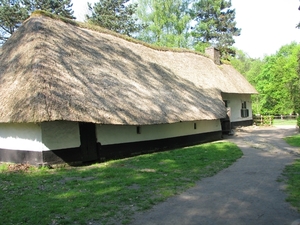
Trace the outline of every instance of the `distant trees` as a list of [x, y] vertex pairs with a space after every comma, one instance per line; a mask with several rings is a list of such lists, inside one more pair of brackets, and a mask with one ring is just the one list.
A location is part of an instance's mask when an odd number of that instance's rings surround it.
[[294, 42], [292, 43], [281, 47], [279, 51], [274, 55], [266, 56], [263, 60], [259, 59], [252, 59], [248, 57], [240, 57], [240, 51], [237, 51], [237, 54], [235, 58], [231, 59], [232, 64], [241, 72], [245, 75], [248, 80], [254, 85], [259, 93], [259, 95], [253, 97], [253, 109], [255, 113], [268, 114], [289, 114], [295, 112], [300, 114], [300, 45]]
[[29, 16], [33, 11], [38, 9], [43, 10], [65, 17], [72, 19], [76, 19], [73, 15], [71, 0], [1, 0], [0, 3], [0, 42], [3, 43], [9, 38], [11, 34], [17, 30], [25, 19], [29, 17]]
[[[296, 112], [300, 113], [300, 76], [297, 70], [299, 66], [298, 57], [300, 50], [300, 45], [294, 42], [288, 45], [281, 47], [279, 51], [274, 55], [265, 58], [266, 62], [260, 74], [256, 77], [257, 89], [261, 92], [262, 96], [262, 109], [269, 110], [274, 113], [283, 113], [287, 114], [292, 112]], [[268, 82], [262, 82], [263, 78], [267, 78]]]
[[140, 22], [144, 24], [146, 28], [136, 35], [138, 38], [146, 42], [154, 44], [160, 46], [188, 48], [190, 43], [189, 44], [190, 30], [190, 24], [192, 19], [189, 7], [192, 1], [188, 0], [139, 0], [138, 2], [139, 8], [138, 6], [137, 16]]
[[[161, 46], [185, 48], [189, 48], [204, 52], [204, 48], [212, 45], [220, 49], [221, 57], [228, 59], [228, 55], [234, 55], [234, 49], [231, 48], [234, 43], [233, 37], [240, 34], [240, 29], [236, 28], [235, 17], [235, 10], [231, 8], [231, 0], [125, 0], [100, 0], [93, 5], [88, 2], [88, 7], [90, 11], [86, 17], [88, 22], [104, 27], [119, 33], [135, 37], [146, 42]], [[0, 0], [0, 41], [5, 42], [8, 38], [34, 10], [42, 10], [71, 19], [74, 19], [71, 0]]]
[[137, 4], [133, 3], [129, 4], [129, 0], [101, 0], [92, 6], [89, 2], [88, 7], [92, 15], [86, 15], [87, 20], [92, 23], [101, 26], [119, 33], [129, 35], [129, 36], [133, 33], [138, 32], [142, 26], [136, 23], [137, 19], [134, 17], [135, 11], [136, 13]]
[[146, 42], [161, 46], [185, 48], [192, 48], [198, 51], [204, 52], [205, 47], [213, 45], [219, 49], [221, 53], [221, 57], [228, 59], [230, 55], [234, 55], [235, 51], [231, 48], [234, 43], [233, 37], [240, 35], [240, 29], [236, 28], [235, 15], [235, 10], [232, 8], [230, 0], [137, 0], [132, 3], [127, 0], [100, 0], [93, 5], [88, 4], [90, 14], [86, 15], [87, 20], [90, 22], [120, 33], [135, 37]]
[[231, 0], [138, 0], [138, 5], [137, 16], [142, 23], [146, 24], [146, 28], [136, 36], [141, 40], [161, 46], [176, 47], [192, 48], [198, 51], [204, 52], [205, 48], [209, 46], [217, 47], [221, 53], [221, 57], [228, 59], [228, 55], [234, 55], [235, 51], [231, 48], [234, 43], [233, 37], [240, 35], [240, 29], [236, 28], [235, 15], [235, 10], [231, 8]]

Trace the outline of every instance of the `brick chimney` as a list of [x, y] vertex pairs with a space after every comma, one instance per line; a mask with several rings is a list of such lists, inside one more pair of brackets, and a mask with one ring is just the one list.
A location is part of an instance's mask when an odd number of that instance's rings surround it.
[[213, 47], [209, 47], [205, 49], [205, 54], [209, 56], [209, 58], [213, 60], [215, 64], [219, 65], [221, 64], [220, 59], [220, 51], [217, 49]]

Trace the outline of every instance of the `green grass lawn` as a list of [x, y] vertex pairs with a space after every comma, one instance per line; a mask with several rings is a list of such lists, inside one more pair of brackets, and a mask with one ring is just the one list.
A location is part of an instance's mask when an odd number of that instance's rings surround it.
[[286, 166], [284, 170], [283, 174], [286, 178], [287, 188], [286, 190], [288, 194], [288, 196], [286, 200], [289, 202], [295, 207], [300, 211], [300, 188], [299, 190], [300, 184], [300, 160], [298, 159], [291, 165]]
[[[300, 160], [296, 160], [292, 165], [289, 165], [285, 167], [283, 174], [286, 179], [287, 187], [288, 198], [286, 200], [289, 202], [300, 211], [300, 164]], [[286, 142], [292, 146], [299, 147], [300, 147], [300, 134], [294, 136], [288, 137], [285, 138]]]
[[195, 185], [195, 182], [205, 177], [211, 176], [230, 165], [242, 156], [242, 152], [235, 144], [228, 142], [216, 142], [176, 150], [144, 155], [82, 167], [69, 167], [52, 169], [29, 167], [24, 166], [19, 172], [17, 166], [5, 164], [0, 165], [0, 218], [1, 224], [78, 224], [114, 224], [118, 222], [125, 224], [131, 220], [134, 212], [149, 209], [154, 205]]
[[300, 147], [300, 134], [292, 136], [290, 136], [285, 138], [285, 141], [290, 145], [296, 147]]
[[296, 119], [282, 119], [284, 120], [278, 119], [274, 119], [273, 121], [273, 125], [295, 125], [296, 127], [297, 121]]

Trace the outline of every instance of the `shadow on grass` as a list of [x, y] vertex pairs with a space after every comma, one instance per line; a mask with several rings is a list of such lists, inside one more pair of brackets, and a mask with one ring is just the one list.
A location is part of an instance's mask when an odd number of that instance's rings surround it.
[[2, 200], [0, 206], [0, 218], [3, 224], [106, 224], [126, 223], [130, 221], [134, 212], [151, 208], [155, 204], [181, 192], [195, 185], [195, 182], [204, 177], [211, 176], [230, 165], [243, 155], [236, 145], [228, 142], [219, 142], [217, 143], [200, 145], [177, 150], [145, 155], [83, 167], [52, 169], [32, 169], [28, 172], [20, 172], [14, 173], [2, 171], [0, 175], [0, 196]]

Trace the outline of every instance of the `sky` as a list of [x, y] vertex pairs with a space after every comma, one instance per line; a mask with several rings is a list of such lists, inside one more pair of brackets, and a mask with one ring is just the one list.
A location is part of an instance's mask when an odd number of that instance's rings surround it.
[[[295, 28], [300, 21], [300, 12], [298, 8], [300, 5], [300, 0], [231, 0], [232, 6], [236, 11], [236, 17], [237, 27], [242, 29], [240, 36], [235, 38], [234, 48], [235, 47], [243, 51], [253, 58], [262, 58], [267, 55], [275, 54], [283, 45], [289, 44], [295, 40], [298, 44], [300, 41], [300, 29]], [[85, 17], [84, 16], [88, 11], [87, 2], [93, 3], [99, 0], [72, 0], [74, 13], [77, 20], [83, 21]]]

